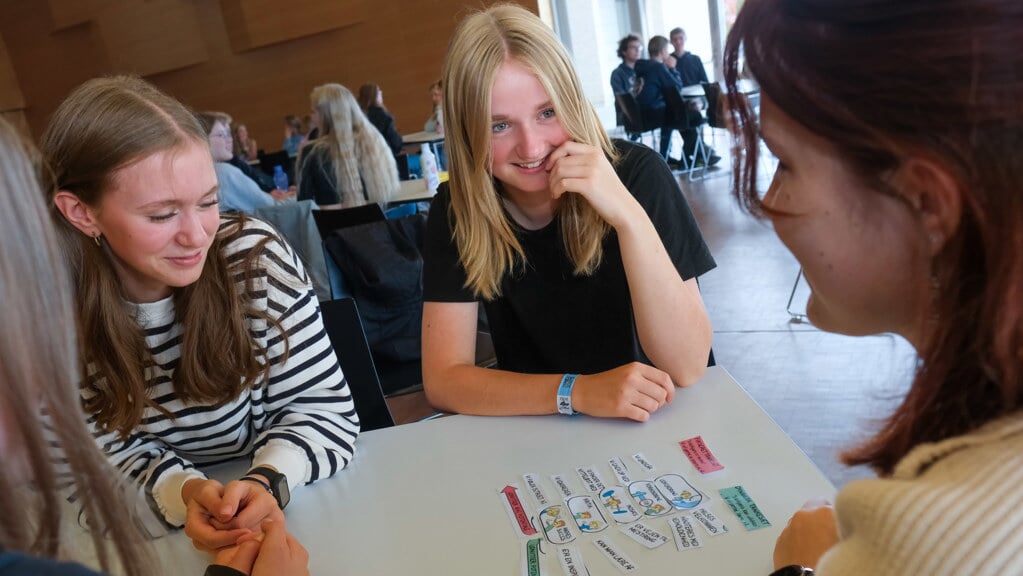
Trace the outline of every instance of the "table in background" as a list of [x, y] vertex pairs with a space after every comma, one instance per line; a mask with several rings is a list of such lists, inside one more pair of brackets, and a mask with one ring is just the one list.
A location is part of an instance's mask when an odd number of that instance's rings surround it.
[[[634, 480], [645, 477], [630, 456], [640, 451], [657, 467], [649, 476], [678, 472], [710, 498], [709, 509], [725, 523], [730, 533], [711, 537], [698, 528], [704, 548], [679, 553], [672, 541], [648, 551], [612, 527], [597, 535], [581, 535], [573, 544], [580, 548], [591, 576], [620, 575], [591, 542], [597, 537], [609, 537], [646, 575], [709, 574], [763, 576], [771, 571], [773, 543], [793, 512], [814, 496], [833, 497], [835, 488], [723, 368], [714, 367], [694, 386], [678, 390], [673, 403], [654, 414], [648, 423], [582, 416], [490, 417], [455, 416], [369, 432], [359, 437], [354, 462], [333, 478], [297, 490], [287, 511], [288, 527], [309, 550], [311, 574], [318, 576], [422, 574], [512, 576], [521, 574], [522, 545], [500, 500], [499, 489], [512, 482], [524, 488], [522, 474], [534, 473], [540, 476], [548, 498], [557, 499], [550, 474], [563, 474], [580, 495], [585, 493], [574, 468], [593, 465], [609, 485], [615, 481], [606, 461], [617, 456], [625, 461]], [[209, 557], [196, 552], [182, 532], [155, 541], [165, 566], [175, 566], [174, 574], [201, 574]], [[742, 484], [772, 525], [765, 529], [746, 531], [718, 494], [718, 489]], [[677, 442], [700, 434], [725, 469], [705, 476], [699, 474], [682, 454]], [[552, 546], [545, 545], [548, 575], [561, 574]], [[665, 517], [643, 521], [670, 538]], [[525, 503], [533, 501], [525, 489], [518, 493]]]

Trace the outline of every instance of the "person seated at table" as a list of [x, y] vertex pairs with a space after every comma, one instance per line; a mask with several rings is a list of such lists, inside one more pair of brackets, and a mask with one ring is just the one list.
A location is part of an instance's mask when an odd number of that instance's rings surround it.
[[201, 112], [196, 115], [206, 131], [218, 183], [218, 200], [219, 210], [224, 212], [239, 211], [251, 214], [260, 206], [271, 206], [277, 201], [295, 196], [294, 192], [273, 189], [268, 193], [263, 191], [253, 179], [245, 175], [238, 167], [231, 163], [232, 155], [232, 137], [230, 127], [231, 117], [221, 112]]
[[702, 59], [698, 56], [685, 50], [685, 43], [688, 37], [682, 27], [676, 27], [669, 32], [670, 43], [674, 50], [671, 54], [675, 64], [674, 68], [679, 74], [683, 87], [709, 82], [708, 77]]
[[[190, 110], [141, 79], [123, 76], [90, 80], [75, 89], [57, 109], [42, 139], [49, 195], [75, 293], [82, 349], [82, 398], [98, 441], [115, 467], [132, 482], [154, 515], [146, 526], [153, 535], [181, 525], [198, 548], [215, 549], [234, 544], [240, 536], [258, 530], [263, 519], [281, 521], [290, 491], [335, 474], [351, 460], [359, 425], [349, 389], [323, 327], [316, 298], [301, 260], [269, 225], [241, 214], [221, 216], [217, 208], [217, 179], [204, 130]], [[253, 468], [243, 477], [224, 485], [208, 478], [194, 465], [251, 456]]]
[[377, 84], [367, 83], [360, 87], [358, 101], [360, 106], [370, 121], [380, 132], [395, 155], [399, 154], [403, 148], [402, 138], [395, 127], [394, 118], [383, 104], [383, 92]]
[[[1019, 302], [1023, 281], [1023, 85], [1023, 12], [1016, 0], [847, 0], [839, 11], [832, 3], [796, 3], [780, 0], [746, 0], [728, 38], [724, 63], [734, 124], [740, 128], [734, 180], [741, 205], [770, 218], [778, 235], [800, 262], [812, 291], [806, 313], [820, 329], [851, 335], [896, 333], [917, 350], [916, 372], [901, 403], [872, 438], [843, 455], [846, 463], [871, 465], [880, 476], [850, 483], [839, 492], [834, 508], [814, 503], [796, 513], [778, 539], [773, 558], [779, 574], [800, 574], [799, 565], [816, 569], [819, 576], [927, 574], [931, 576], [1023, 574], [1023, 485], [1017, 480], [1023, 467], [1023, 311]], [[759, 121], [736, 89], [743, 55], [762, 90]], [[766, 193], [758, 188], [761, 136], [780, 161]]]
[[[0, 118], [0, 190], [5, 200], [5, 210], [0, 213], [0, 238], [5, 250], [0, 262], [0, 299], [5, 305], [5, 329], [0, 332], [0, 363], [5, 367], [0, 376], [0, 451], [4, 464], [0, 471], [0, 510], [4, 510], [4, 529], [0, 531], [0, 573], [7, 575], [97, 576], [96, 572], [67, 560], [68, 549], [84, 555], [68, 538], [67, 526], [77, 521], [63, 514], [57, 487], [71, 482], [70, 488], [86, 497], [78, 499], [90, 527], [91, 544], [101, 570], [110, 571], [116, 562], [122, 575], [145, 576], [157, 573], [155, 562], [118, 487], [116, 475], [90, 434], [79, 398], [79, 370], [73, 301], [68, 274], [62, 262], [57, 236], [27, 154], [11, 126]], [[304, 572], [308, 557], [300, 544], [286, 532], [284, 522], [267, 524], [264, 542], [248, 536], [239, 548], [218, 556], [207, 575], [271, 575], [283, 573], [262, 568], [270, 564], [289, 575]]]
[[250, 137], [246, 125], [241, 123], [237, 123], [232, 130], [234, 141], [233, 155], [247, 162], [258, 159], [258, 146], [256, 140]]
[[431, 98], [432, 106], [431, 114], [424, 125], [424, 131], [429, 132], [434, 132], [444, 134], [443, 92], [443, 81], [439, 79], [431, 84], [429, 88], [429, 93]]
[[[686, 106], [687, 125], [680, 126], [671, 121], [664, 94], [665, 89], [681, 90], [682, 86], [680, 77], [674, 66], [674, 60], [668, 52], [669, 40], [662, 36], [653, 36], [648, 43], [648, 51], [649, 59], [638, 60], [635, 65], [636, 77], [642, 81], [642, 87], [637, 97], [637, 101], [645, 117], [651, 119], [653, 124], [661, 126], [660, 149], [661, 156], [667, 161], [671, 160], [669, 153], [672, 131], [677, 129], [683, 140], [682, 168], [694, 166], [695, 161], [703, 159], [694, 157], [697, 141], [701, 136], [693, 126], [699, 125], [703, 120], [702, 113], [690, 106]], [[704, 142], [703, 147], [708, 151], [707, 164], [713, 166], [722, 159]], [[677, 163], [670, 162], [674, 167]]]
[[289, 115], [285, 117], [285, 137], [281, 148], [286, 151], [289, 156], [296, 156], [306, 139], [305, 133], [303, 130], [302, 121], [295, 115]]
[[311, 93], [312, 107], [320, 136], [301, 149], [297, 162], [298, 170], [298, 200], [312, 199], [323, 209], [360, 206], [370, 202], [385, 203], [398, 191], [400, 185], [395, 158], [380, 132], [374, 128], [349, 90], [340, 84], [327, 84], [315, 87]]
[[[694, 383], [706, 369], [712, 334], [695, 278], [715, 265], [674, 176], [653, 150], [625, 141], [610, 141], [586, 96], [565, 50], [542, 20], [520, 7], [500, 6], [468, 16], [454, 32], [444, 66], [444, 101], [452, 165], [450, 188], [441, 187], [430, 210], [424, 254], [423, 383], [430, 403], [440, 410], [483, 415], [579, 413], [644, 421], [673, 398], [675, 387]], [[500, 369], [477, 368], [474, 363], [478, 302], [485, 306]]]
[[[634, 98], [642, 88], [642, 81], [638, 81], [634, 67], [642, 53], [642, 43], [640, 37], [634, 34], [629, 34], [621, 39], [618, 44], [617, 55], [622, 61], [616, 69], [612, 71], [610, 82], [613, 94], [617, 95], [624, 94], [631, 94]], [[616, 100], [615, 107], [618, 126], [623, 124], [622, 117], [623, 113]], [[638, 141], [641, 135], [637, 133], [631, 133], [627, 135], [631, 141]]]

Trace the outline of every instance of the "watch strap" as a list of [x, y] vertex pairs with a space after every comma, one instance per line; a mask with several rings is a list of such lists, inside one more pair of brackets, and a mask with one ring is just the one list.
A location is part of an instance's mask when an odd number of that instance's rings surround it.
[[[285, 494], [287, 491], [287, 480], [285, 475], [267, 466], [258, 466], [248, 471], [245, 477], [242, 478], [262, 484], [273, 495], [279, 506], [282, 510], [286, 507], [290, 499], [290, 494]], [[262, 476], [268, 480], [268, 484], [260, 481], [258, 478], [252, 478], [253, 475], [257, 475]]]

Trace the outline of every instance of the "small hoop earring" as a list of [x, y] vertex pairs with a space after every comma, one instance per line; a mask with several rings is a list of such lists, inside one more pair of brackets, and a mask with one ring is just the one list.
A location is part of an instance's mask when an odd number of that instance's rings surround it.
[[97, 232], [93, 237], [94, 242], [96, 246], [100, 247], [102, 246], [100, 238], [101, 234]]

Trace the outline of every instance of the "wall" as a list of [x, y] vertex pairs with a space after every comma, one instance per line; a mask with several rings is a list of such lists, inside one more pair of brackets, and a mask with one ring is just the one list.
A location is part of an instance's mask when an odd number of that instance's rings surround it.
[[[327, 82], [339, 82], [356, 91], [363, 82], [377, 82], [401, 132], [419, 131], [430, 112], [428, 87], [439, 75], [449, 36], [465, 11], [495, 1], [427, 0], [0, 0], [0, 114], [27, 125], [36, 138], [42, 133], [51, 113], [73, 87], [96, 75], [129, 72], [142, 75], [193, 108], [223, 110], [247, 125], [261, 147], [270, 152], [281, 147], [284, 114], [307, 114], [311, 87]], [[535, 12], [537, 0], [518, 0]]]

